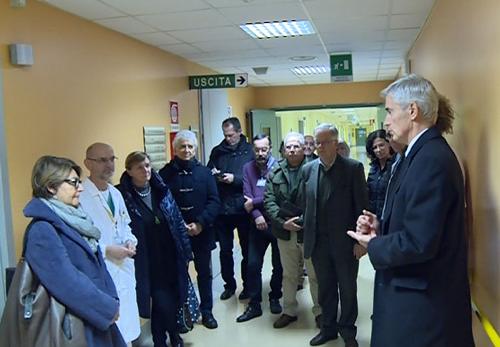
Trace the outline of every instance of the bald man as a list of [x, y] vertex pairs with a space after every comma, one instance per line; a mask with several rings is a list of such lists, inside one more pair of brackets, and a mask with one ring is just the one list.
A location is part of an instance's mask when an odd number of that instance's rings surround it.
[[80, 202], [82, 207], [91, 217], [95, 225], [101, 232], [99, 243], [108, 270], [115, 284], [120, 301], [120, 316], [117, 324], [125, 341], [130, 345], [132, 340], [136, 339], [140, 333], [140, 326], [138, 309], [136, 301], [134, 260], [132, 258], [135, 254], [135, 249], [137, 241], [129, 226], [130, 220], [122, 195], [110, 182], [115, 170], [115, 157], [113, 149], [110, 145], [102, 143], [94, 143], [87, 150], [84, 164], [91, 174], [83, 183], [84, 190], [80, 196]]

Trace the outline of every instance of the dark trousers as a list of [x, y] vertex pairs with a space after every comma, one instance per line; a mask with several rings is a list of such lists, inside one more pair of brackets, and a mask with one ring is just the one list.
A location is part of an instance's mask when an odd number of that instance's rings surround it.
[[235, 291], [237, 286], [234, 276], [234, 262], [233, 255], [234, 229], [237, 228], [239, 240], [242, 252], [241, 273], [244, 291], [247, 287], [248, 248], [248, 242], [250, 223], [249, 219], [247, 215], [221, 215], [217, 217], [216, 224], [217, 239], [218, 239], [220, 247], [220, 254], [221, 274], [225, 283], [224, 288]]
[[202, 314], [211, 313], [213, 306], [212, 281], [213, 279], [212, 269], [211, 256], [211, 249], [200, 248], [202, 249], [193, 248], [195, 269], [197, 273], [197, 281], [200, 297], [200, 310]]
[[[339, 259], [339, 256], [335, 257], [335, 251], [328, 237], [319, 236], [316, 241], [315, 248], [312, 254], [312, 260], [318, 283], [318, 299], [322, 312], [322, 320], [321, 331], [325, 334], [331, 336], [336, 336], [339, 332], [344, 339], [355, 338], [357, 330], [355, 324], [358, 314], [357, 295], [357, 278], [359, 263], [354, 257], [351, 251], [345, 259]], [[337, 314], [339, 298], [340, 293], [341, 315], [337, 323]]]
[[166, 347], [166, 333], [169, 334], [170, 339], [174, 338], [178, 336], [178, 329], [176, 321], [176, 316], [179, 305], [178, 294], [178, 290], [176, 285], [171, 285], [169, 286], [164, 286], [160, 288], [152, 288], [151, 293], [152, 302], [151, 315], [151, 329], [153, 342], [155, 347]]
[[277, 240], [272, 234], [270, 224], [268, 230], [259, 230], [254, 226], [251, 227], [249, 238], [248, 283], [248, 291], [250, 298], [250, 305], [259, 306], [262, 301], [262, 270], [265, 253], [271, 243], [272, 257], [272, 274], [270, 282], [271, 291], [269, 294], [269, 299], [278, 299], [282, 297], [282, 289], [283, 269], [281, 263]]

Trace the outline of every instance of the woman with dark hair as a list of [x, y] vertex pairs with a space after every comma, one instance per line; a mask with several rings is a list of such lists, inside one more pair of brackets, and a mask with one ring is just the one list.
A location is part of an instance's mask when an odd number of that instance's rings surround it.
[[385, 197], [387, 187], [391, 172], [392, 158], [393, 151], [391, 147], [385, 130], [379, 129], [369, 134], [367, 138], [366, 147], [367, 154], [371, 161], [370, 166], [370, 170], [367, 178], [367, 182], [369, 193], [369, 210], [376, 214], [378, 218], [381, 218]]
[[118, 188], [123, 195], [131, 220], [130, 226], [138, 241], [135, 259], [135, 265], [137, 285], [137, 299], [140, 316], [144, 318], [151, 318], [151, 328], [153, 340], [155, 347], [166, 347], [166, 333], [168, 333], [171, 345], [175, 347], [180, 347], [184, 345], [179, 333], [179, 328], [176, 321], [176, 315], [179, 308], [185, 301], [187, 296], [188, 280], [187, 264], [193, 258], [185, 223], [170, 191], [159, 176], [151, 167], [149, 156], [143, 152], [136, 151], [129, 154], [125, 162], [126, 171], [122, 174]]
[[126, 346], [115, 323], [119, 315], [119, 302], [115, 287], [105, 265], [98, 243], [100, 232], [93, 224], [90, 218], [80, 206], [79, 196], [83, 189], [80, 178], [81, 168], [69, 159], [51, 156], [43, 156], [36, 161], [32, 173], [32, 192], [33, 198], [23, 210], [25, 216], [33, 219], [31, 226], [27, 229], [26, 244], [24, 256], [30, 267], [47, 291], [73, 314], [83, 321], [85, 328], [86, 345], [92, 347]]

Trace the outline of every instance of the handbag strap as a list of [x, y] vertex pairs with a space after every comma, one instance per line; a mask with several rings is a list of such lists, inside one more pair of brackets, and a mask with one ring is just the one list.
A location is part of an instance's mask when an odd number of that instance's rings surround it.
[[28, 237], [28, 233], [34, 223], [35, 223], [40, 220], [37, 218], [33, 218], [27, 226], [23, 237], [23, 245], [21, 257], [24, 258], [25, 254]]

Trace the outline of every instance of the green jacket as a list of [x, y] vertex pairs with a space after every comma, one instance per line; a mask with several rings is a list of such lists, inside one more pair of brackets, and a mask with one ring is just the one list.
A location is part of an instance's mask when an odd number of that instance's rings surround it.
[[[271, 220], [272, 232], [275, 237], [284, 240], [290, 240], [290, 231], [283, 229], [283, 224], [286, 220], [279, 216], [280, 207], [286, 200], [296, 205], [297, 205], [296, 198], [299, 186], [298, 175], [296, 184], [290, 188], [289, 167], [286, 159], [281, 159], [269, 175], [266, 184], [266, 188], [264, 198], [264, 207], [268, 216]], [[299, 242], [302, 242], [303, 236], [303, 232], [302, 230], [298, 232], [297, 238]], [[307, 161], [305, 158], [299, 168], [299, 171]]]

